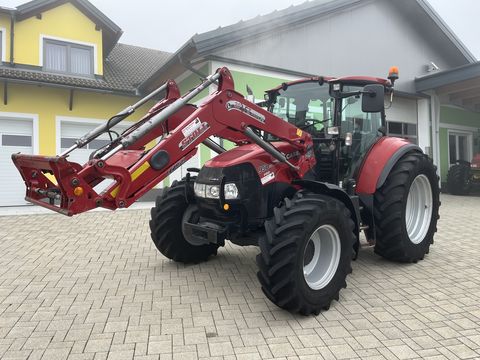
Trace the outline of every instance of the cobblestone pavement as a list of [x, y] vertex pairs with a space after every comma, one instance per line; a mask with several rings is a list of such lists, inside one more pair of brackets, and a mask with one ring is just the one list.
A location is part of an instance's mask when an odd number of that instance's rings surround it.
[[271, 358], [304, 359], [458, 359], [480, 359], [480, 198], [470, 198], [443, 196], [439, 228], [435, 244], [424, 261], [414, 265], [395, 264], [382, 260], [369, 248], [363, 249], [339, 301], [333, 303], [331, 309], [314, 318], [293, 315], [279, 309], [265, 299], [256, 280], [255, 247], [242, 248], [230, 244], [219, 251], [219, 255], [205, 264], [186, 266], [169, 261], [156, 251], [149, 237], [147, 210], [90, 213], [72, 218], [54, 215], [0, 217], [0, 358], [5, 359], [180, 359], [200, 358], [249, 359]]

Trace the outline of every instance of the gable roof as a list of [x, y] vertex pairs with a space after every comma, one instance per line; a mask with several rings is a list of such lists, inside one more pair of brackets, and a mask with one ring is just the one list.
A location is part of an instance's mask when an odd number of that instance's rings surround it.
[[102, 29], [103, 39], [103, 46], [104, 56], [108, 55], [120, 38], [123, 32], [120, 27], [111, 20], [102, 12], [87, 0], [33, 0], [16, 7], [15, 14], [17, 21], [21, 21], [25, 19], [67, 3], [71, 3], [83, 13], [93, 22]]
[[129, 95], [136, 95], [138, 86], [154, 73], [158, 68], [162, 66], [171, 54], [166, 52], [129, 45], [119, 43], [114, 47], [104, 63], [104, 74], [103, 79], [99, 78], [86, 78], [50, 73], [42, 71], [7, 66], [9, 65], [0, 66], [0, 79], [5, 79], [14, 82], [25, 82], [39, 84], [41, 83], [72, 88], [78, 88], [88, 90], [95, 90], [122, 93]]
[[[254, 38], [273, 31], [277, 31], [303, 23], [316, 18], [356, 6], [362, 5], [376, 0], [318, 0], [307, 2], [278, 11], [234, 24], [200, 34], [196, 34], [186, 43], [149, 79], [140, 88], [145, 89], [157, 83], [156, 77], [163, 80], [162, 74], [169, 73], [172, 68], [179, 69], [178, 64], [181, 59], [186, 60], [197, 58], [206, 57], [216, 50], [230, 46], [250, 38]], [[476, 62], [476, 58], [458, 38], [426, 0], [410, 0], [414, 3], [418, 4], [428, 18], [432, 19], [438, 30], [447, 37], [453, 45], [464, 58], [466, 63]], [[404, 0], [400, 2], [395, 2], [399, 11], [403, 11]]]
[[119, 43], [114, 48], [104, 63], [104, 78], [107, 83], [114, 87], [121, 88], [128, 88], [133, 92], [160, 67], [162, 66], [171, 55], [171, 53], [152, 49]]

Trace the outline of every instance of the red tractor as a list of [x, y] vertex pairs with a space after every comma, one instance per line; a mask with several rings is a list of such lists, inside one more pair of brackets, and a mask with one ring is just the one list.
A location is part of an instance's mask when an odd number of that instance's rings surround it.
[[461, 160], [457, 160], [455, 164], [451, 166], [448, 172], [447, 177], [447, 189], [450, 194], [455, 195], [469, 195], [473, 187], [480, 187], [480, 153], [474, 156], [472, 162]]
[[[26, 182], [26, 200], [70, 216], [100, 207], [112, 210], [129, 206], [197, 153], [198, 146], [202, 143], [219, 154], [199, 169], [189, 169], [188, 175], [165, 190], [151, 211], [150, 229], [153, 242], [160, 252], [170, 259], [185, 263], [197, 263], [207, 260], [228, 240], [239, 245], [257, 245], [260, 250], [257, 260], [259, 281], [266, 296], [279, 307], [304, 314], [317, 314], [323, 309], [328, 309], [333, 299], [339, 300], [339, 291], [346, 286], [346, 277], [352, 271], [351, 262], [359, 250], [361, 231], [365, 231], [369, 241], [375, 244], [375, 252], [388, 259], [401, 262], [418, 262], [427, 254], [435, 233], [440, 202], [436, 168], [419, 147], [404, 140], [385, 136], [384, 94], [393, 94], [393, 83], [399, 77], [396, 68], [389, 74], [389, 80], [365, 77], [328, 78], [315, 77], [283, 84], [267, 92], [265, 102], [254, 104], [235, 91], [232, 77], [227, 68], [222, 68], [182, 98], [174, 81], [169, 81], [151, 94], [77, 141], [73, 147], [59, 156], [51, 157], [16, 154], [11, 157]], [[144, 118], [122, 133], [108, 145], [92, 153], [90, 161], [84, 165], [68, 162], [68, 154], [106, 132], [144, 103], [162, 91], [166, 93], [165, 98], [155, 105]], [[219, 87], [198, 106], [189, 104], [190, 100], [214, 83]], [[98, 194], [93, 188], [106, 179], [113, 179], [114, 183]], [[227, 152], [212, 136], [232, 142], [237, 146]], [[147, 151], [146, 144], [158, 138], [157, 145]]]

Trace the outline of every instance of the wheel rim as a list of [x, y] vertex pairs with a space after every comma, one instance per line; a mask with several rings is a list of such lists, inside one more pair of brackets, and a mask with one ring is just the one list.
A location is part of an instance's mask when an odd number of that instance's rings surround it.
[[411, 242], [415, 244], [421, 243], [425, 237], [429, 229], [432, 217], [433, 201], [432, 191], [430, 181], [426, 175], [421, 174], [416, 177], [412, 183], [409, 192], [407, 200], [405, 216], [407, 233]]
[[309, 287], [314, 290], [321, 290], [329, 284], [336, 272], [340, 261], [341, 247], [340, 237], [336, 229], [330, 225], [323, 225], [313, 232], [305, 248], [303, 264], [304, 279]]

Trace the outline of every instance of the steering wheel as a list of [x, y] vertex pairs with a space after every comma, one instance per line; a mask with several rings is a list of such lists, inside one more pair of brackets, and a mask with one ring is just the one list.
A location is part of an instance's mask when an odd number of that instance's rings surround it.
[[305, 130], [308, 128], [318, 124], [323, 124], [331, 120], [331, 119], [322, 120], [312, 119], [307, 119], [310, 124], [309, 124], [298, 126], [300, 129]]

